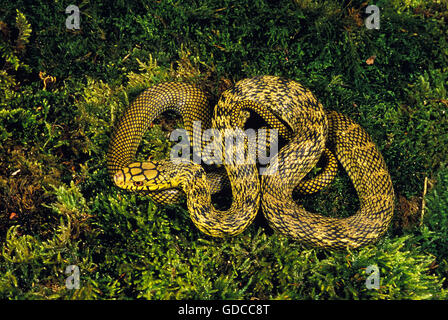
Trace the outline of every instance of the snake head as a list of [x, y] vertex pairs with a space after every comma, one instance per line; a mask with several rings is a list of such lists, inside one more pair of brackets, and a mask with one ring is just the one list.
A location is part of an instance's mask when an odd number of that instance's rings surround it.
[[174, 172], [170, 167], [169, 161], [161, 161], [159, 162], [134, 162], [116, 172], [113, 178], [115, 184], [120, 188], [133, 191], [153, 191], [170, 189], [178, 187], [179, 183], [171, 173]]

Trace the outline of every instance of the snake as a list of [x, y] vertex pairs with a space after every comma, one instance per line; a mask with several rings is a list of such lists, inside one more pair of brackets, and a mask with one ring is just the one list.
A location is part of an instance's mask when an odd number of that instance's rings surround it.
[[[192, 85], [173, 82], [167, 82], [150, 88], [139, 96], [122, 115], [115, 128], [109, 146], [107, 157], [108, 170], [114, 181], [119, 187], [136, 190], [144, 190], [155, 193], [178, 188], [182, 188], [186, 196], [191, 219], [202, 232], [215, 237], [234, 236], [245, 230], [255, 218], [260, 206], [260, 186], [257, 167], [255, 163], [250, 163], [239, 165], [230, 163], [225, 165], [225, 170], [231, 185], [233, 200], [229, 210], [219, 210], [214, 207], [211, 200], [211, 194], [205, 171], [201, 165], [190, 161], [188, 165], [188, 170], [182, 170], [171, 161], [149, 162], [134, 162], [130, 163], [145, 132], [153, 119], [163, 112], [170, 110], [179, 112], [183, 118], [185, 129], [192, 134], [193, 140], [200, 138], [201, 130], [195, 129], [194, 121], [200, 120], [203, 128], [207, 128], [209, 122], [213, 117], [212, 126], [224, 135], [227, 130], [232, 128], [231, 119], [233, 100], [220, 100], [216, 113], [211, 118], [207, 110], [207, 100], [203, 92]], [[148, 177], [159, 183], [147, 185]], [[168, 176], [170, 180], [161, 181], [158, 177]], [[229, 99], [238, 95], [228, 95]]]
[[[168, 82], [151, 87], [139, 96], [126, 110], [114, 128], [107, 155], [108, 171], [115, 184], [120, 188], [135, 191], [144, 191], [164, 197], [174, 190], [183, 190], [191, 220], [203, 233], [216, 237], [234, 236], [242, 232], [251, 224], [260, 208], [273, 229], [294, 239], [313, 246], [328, 249], [356, 248], [377, 241], [387, 230], [393, 215], [394, 205], [394, 193], [391, 178], [381, 153], [366, 131], [351, 119], [335, 111], [324, 110], [322, 105], [310, 91], [296, 81], [276, 76], [259, 76], [238, 81], [232, 88], [222, 92], [210, 118], [205, 95], [201, 90], [192, 85], [176, 82]], [[202, 166], [188, 159], [137, 162], [133, 161], [138, 145], [153, 119], [166, 110], [175, 110], [182, 115], [186, 130], [195, 138], [199, 138], [201, 133], [193, 128], [192, 123], [198, 119], [224, 136], [232, 129], [243, 126], [245, 121], [241, 112], [246, 109], [255, 110], [269, 125], [279, 128], [279, 132], [288, 138], [288, 143], [273, 156], [265, 172], [260, 176], [255, 162], [239, 163], [224, 161], [224, 167], [231, 187], [232, 203], [228, 210], [216, 210], [212, 204], [210, 183]], [[333, 154], [351, 179], [359, 199], [360, 207], [356, 213], [347, 218], [329, 217], [307, 211], [293, 199], [292, 193], [302, 183], [303, 179], [315, 166], [323, 154]], [[242, 135], [244, 143], [235, 147], [237, 152], [247, 153], [248, 138]], [[313, 179], [306, 189], [313, 193], [323, 187]], [[332, 160], [328, 162], [333, 171], [336, 166]], [[224, 147], [223, 141], [214, 141], [220, 147]], [[332, 180], [333, 175], [326, 179], [325, 185]], [[228, 155], [224, 151], [221, 156], [227, 160]], [[327, 144], [332, 150], [328, 153]]]

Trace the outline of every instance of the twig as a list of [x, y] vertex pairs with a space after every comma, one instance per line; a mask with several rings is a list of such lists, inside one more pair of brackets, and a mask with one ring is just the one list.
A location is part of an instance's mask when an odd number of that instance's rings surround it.
[[425, 198], [427, 191], [428, 178], [426, 177], [425, 176], [424, 182], [424, 186], [422, 198], [421, 210], [420, 225], [419, 223], [420, 227], [423, 223], [424, 214], [425, 210]]

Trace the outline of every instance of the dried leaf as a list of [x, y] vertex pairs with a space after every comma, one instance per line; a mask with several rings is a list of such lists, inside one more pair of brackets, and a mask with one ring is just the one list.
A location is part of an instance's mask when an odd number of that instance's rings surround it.
[[373, 65], [376, 58], [376, 55], [373, 55], [367, 59], [366, 62], [367, 65]]

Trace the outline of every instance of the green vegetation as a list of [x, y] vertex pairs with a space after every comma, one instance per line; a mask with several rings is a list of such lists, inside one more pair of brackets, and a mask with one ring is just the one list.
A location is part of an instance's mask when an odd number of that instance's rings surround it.
[[[446, 161], [448, 154], [448, 28], [448, 5], [434, 1], [377, 1], [381, 14], [380, 30], [368, 30], [364, 24], [366, 3], [359, 1], [284, 1], [280, 4], [268, 0], [217, 1], [83, 1], [78, 4], [81, 14], [81, 30], [68, 30], [65, 25], [67, 1], [44, 1], [32, 8], [20, 0], [3, 5], [0, 13], [0, 298], [7, 299], [300, 299], [448, 299], [448, 170]], [[208, 92], [213, 101], [236, 80], [260, 74], [273, 74], [295, 79], [311, 89], [326, 108], [343, 112], [360, 123], [377, 143], [390, 169], [397, 198], [394, 220], [386, 236], [375, 244], [354, 251], [330, 252], [306, 247], [271, 231], [262, 215], [240, 236], [227, 239], [216, 239], [205, 236], [192, 225], [184, 205], [159, 207], [146, 198], [120, 190], [109, 181], [105, 163], [105, 154], [113, 124], [122, 111], [146, 87], [168, 80], [195, 82]], [[317, 195], [303, 199], [306, 207], [315, 212], [341, 216], [353, 214], [357, 206], [356, 194], [345, 174], [341, 171], [333, 185]], [[146, 135], [138, 157], [165, 156], [169, 150], [164, 125], [157, 125]], [[67, 265], [77, 265], [80, 270], [80, 289], [68, 290], [65, 285]], [[366, 267], [377, 264], [380, 272], [379, 290], [366, 288]]]

